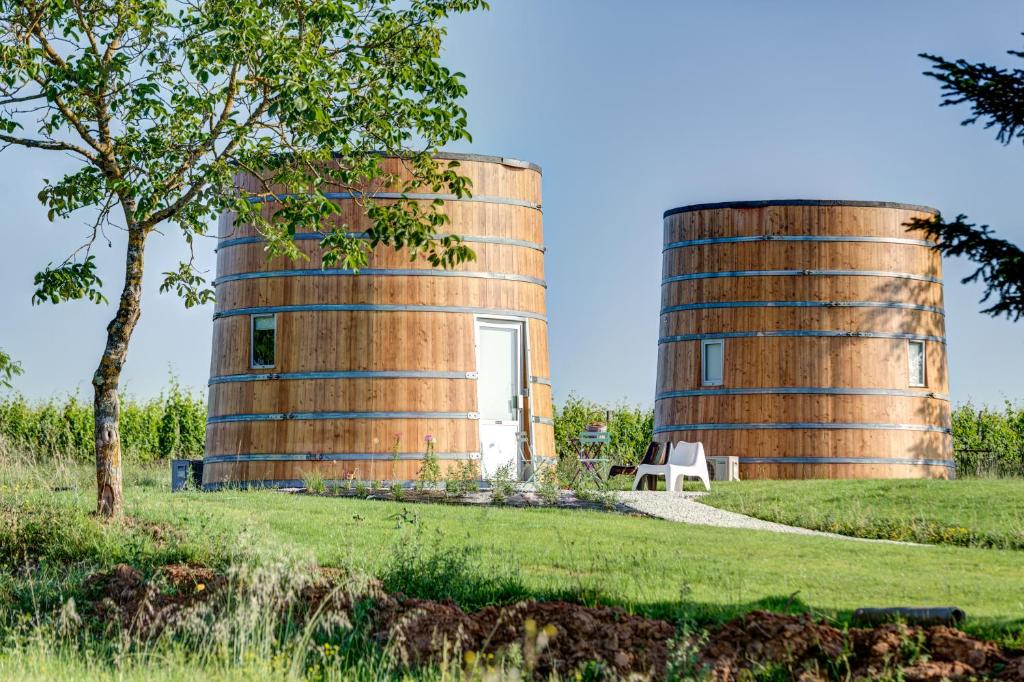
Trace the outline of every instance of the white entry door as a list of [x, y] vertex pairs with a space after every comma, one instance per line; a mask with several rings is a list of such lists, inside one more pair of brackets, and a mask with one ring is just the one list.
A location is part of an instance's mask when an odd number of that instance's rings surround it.
[[483, 478], [492, 477], [498, 468], [511, 463], [513, 476], [517, 476], [517, 435], [521, 430], [522, 340], [522, 325], [518, 322], [478, 319], [477, 330], [478, 408], [480, 419], [481, 465]]

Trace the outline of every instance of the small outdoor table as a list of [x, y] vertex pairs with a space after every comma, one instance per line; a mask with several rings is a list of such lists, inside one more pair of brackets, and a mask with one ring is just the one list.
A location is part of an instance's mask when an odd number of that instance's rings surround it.
[[584, 431], [579, 436], [579, 444], [578, 459], [580, 466], [575, 473], [571, 484], [575, 484], [586, 477], [594, 481], [598, 486], [603, 487], [606, 483], [608, 465], [610, 461], [608, 457], [603, 456], [606, 448], [610, 443], [610, 434], [606, 432], [596, 432]]

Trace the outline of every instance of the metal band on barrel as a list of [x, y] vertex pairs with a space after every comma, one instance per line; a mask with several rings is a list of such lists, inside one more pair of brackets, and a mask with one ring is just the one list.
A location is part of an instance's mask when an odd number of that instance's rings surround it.
[[747, 457], [739, 456], [739, 463], [750, 464], [764, 463], [769, 464], [873, 464], [919, 466], [938, 466], [956, 469], [953, 460], [916, 459], [874, 457]]
[[[481, 243], [524, 247], [543, 252], [547, 250], [543, 244], [519, 239], [496, 237], [460, 235], [462, 241], [469, 243]], [[219, 242], [216, 250], [247, 244], [260, 243], [265, 242], [265, 238], [261, 236], [246, 236], [224, 239]], [[293, 236], [294, 241], [321, 240], [328, 235], [318, 232], [300, 232]], [[346, 236], [357, 239], [370, 239], [367, 232], [347, 232]], [[436, 239], [454, 236], [454, 234], [436, 234], [432, 236]]]
[[335, 371], [280, 373], [264, 373], [221, 375], [212, 377], [207, 384], [212, 385], [226, 383], [284, 380], [319, 380], [342, 379], [403, 379], [407, 378], [426, 379], [477, 379], [477, 372], [414, 371], [398, 371], [386, 370], [384, 371]]
[[519, 318], [526, 318], [546, 321], [546, 316], [537, 312], [477, 307], [419, 305], [391, 304], [299, 304], [293, 305], [251, 307], [225, 310], [214, 313], [213, 319], [241, 315], [299, 312], [357, 312], [368, 311], [391, 312], [423, 312], [462, 313]]
[[678, 282], [707, 279], [743, 277], [792, 276], [830, 276], [834, 277], [847, 276], [880, 277], [894, 279], [904, 279], [934, 283], [941, 283], [943, 279], [927, 275], [899, 272], [864, 270], [824, 270], [802, 269], [789, 269], [787, 270], [752, 270], [708, 272], [683, 274], [666, 277], [662, 281], [662, 285]]
[[[213, 455], [203, 457], [204, 464], [244, 462], [289, 461], [389, 461], [395, 459], [395, 455], [391, 453], [309, 453], [263, 454], [245, 453], [247, 454]], [[438, 459], [459, 460], [479, 459], [480, 454], [473, 452], [457, 452], [453, 453], [437, 452]], [[399, 453], [397, 459], [404, 461], [419, 461], [424, 459], [424, 452]]]
[[775, 331], [751, 331], [677, 335], [659, 338], [659, 344], [710, 339], [749, 338], [770, 337], [819, 337], [862, 338], [898, 339], [931, 341], [939, 343], [945, 343], [945, 337], [910, 333], [892, 332], [839, 331], [833, 330], [777, 330]]
[[[363, 192], [324, 192], [319, 195], [329, 200], [362, 199], [376, 200], [381, 199], [436, 200], [456, 202], [471, 202], [508, 205], [525, 207], [540, 210], [541, 204], [521, 199], [484, 195], [459, 197], [453, 194], [431, 193]], [[293, 193], [284, 193], [275, 195], [259, 196], [251, 196], [246, 199], [251, 203], [270, 203], [301, 195]]]
[[937, 244], [933, 241], [905, 238], [870, 236], [838, 235], [756, 235], [746, 236], [708, 238], [676, 241], [665, 244], [662, 251], [699, 246], [730, 243], [745, 243], [774, 241], [785, 242], [850, 242], [879, 243], [933, 247]]
[[323, 412], [260, 413], [233, 414], [208, 417], [207, 424], [213, 424], [237, 422], [317, 420], [365, 420], [386, 419], [435, 419], [474, 420], [479, 418], [478, 413], [468, 412], [400, 412], [380, 411], [372, 412], [341, 412], [325, 411]]
[[908, 303], [883, 301], [726, 301], [722, 302], [713, 302], [682, 304], [662, 308], [661, 314], [694, 310], [742, 308], [784, 308], [788, 307], [807, 308], [873, 308], [902, 309], [935, 313], [944, 316], [944, 310], [938, 307]]
[[303, 269], [275, 270], [239, 273], [223, 276], [214, 280], [214, 286], [235, 281], [287, 277], [322, 276], [410, 276], [471, 278], [523, 282], [547, 287], [543, 279], [525, 275], [489, 272], [441, 270], [428, 268], [416, 269], [381, 269], [367, 268], [356, 271], [348, 269], [323, 269], [309, 268]]
[[950, 433], [951, 429], [945, 427], [923, 424], [869, 423], [852, 422], [848, 423], [826, 422], [800, 422], [780, 423], [772, 422], [770, 423], [715, 423], [693, 424], [675, 424], [659, 426], [654, 428], [654, 433], [662, 433], [676, 431], [688, 431], [749, 430], [898, 430], [928, 432]]
[[833, 395], [849, 395], [928, 398], [949, 401], [949, 395], [923, 390], [828, 387], [752, 387], [750, 388], [736, 388], [702, 389], [667, 391], [657, 394], [656, 400], [693, 397], [724, 395], [787, 395], [794, 394]]

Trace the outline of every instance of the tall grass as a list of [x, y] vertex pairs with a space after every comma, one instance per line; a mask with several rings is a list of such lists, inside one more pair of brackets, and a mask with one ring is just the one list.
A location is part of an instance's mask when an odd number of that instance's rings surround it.
[[[0, 399], [0, 452], [15, 452], [28, 453], [37, 460], [60, 458], [83, 462], [90, 461], [94, 454], [93, 405], [76, 395], [42, 401], [29, 401], [19, 393]], [[143, 401], [127, 397], [123, 398], [121, 408], [121, 439], [124, 457], [131, 462], [146, 462], [169, 457], [202, 457], [205, 437], [206, 403], [204, 395], [188, 392], [172, 376], [167, 387], [158, 397]]]

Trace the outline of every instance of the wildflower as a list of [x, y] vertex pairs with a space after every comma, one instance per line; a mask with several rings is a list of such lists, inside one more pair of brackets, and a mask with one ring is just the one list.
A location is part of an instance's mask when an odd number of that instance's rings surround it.
[[532, 618], [527, 618], [524, 623], [524, 627], [527, 635], [532, 636], [536, 634], [537, 630], [537, 625], [536, 621]]
[[547, 624], [544, 629], [544, 633], [550, 638], [554, 637], [557, 633], [557, 627], [553, 624]]
[[434, 442], [434, 438], [432, 434], [428, 434], [424, 437], [424, 441], [428, 443], [432, 443]]
[[467, 651], [464, 655], [464, 661], [467, 666], [473, 666], [475, 663], [477, 657], [474, 651]]
[[205, 590], [205, 584], [203, 583], [197, 583], [195, 586], [195, 590], [196, 592], [200, 592]]

